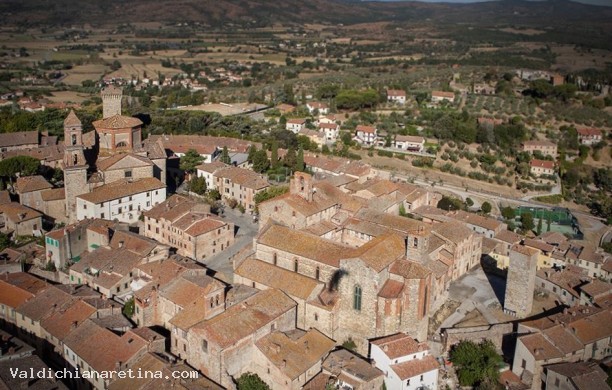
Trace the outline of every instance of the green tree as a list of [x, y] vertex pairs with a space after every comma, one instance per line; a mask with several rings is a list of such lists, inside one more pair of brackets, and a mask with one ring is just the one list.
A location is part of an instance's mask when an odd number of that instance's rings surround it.
[[342, 141], [344, 145], [350, 146], [352, 142], [352, 136], [350, 132], [343, 132], [341, 135], [341, 141]]
[[135, 308], [135, 305], [134, 298], [130, 298], [129, 300], [125, 302], [122, 312], [126, 317], [130, 318], [133, 316]]
[[267, 189], [256, 194], [254, 198], [256, 204], [258, 204], [265, 201], [284, 194], [288, 192], [289, 190], [288, 186], [276, 186], [272, 187], [268, 187]]
[[513, 220], [515, 217], [515, 211], [512, 207], [508, 206], [503, 208], [502, 207], [501, 213], [504, 219], [507, 220]]
[[295, 170], [294, 168], [295, 171], [304, 172], [305, 170], [304, 156], [304, 152], [302, 148], [299, 148], [298, 151], [296, 159]]
[[536, 229], [537, 233], [538, 236], [542, 234], [543, 223], [542, 222], [542, 218], [540, 218], [538, 219], [537, 230]]
[[494, 345], [490, 340], [485, 340], [478, 344], [471, 341], [462, 341], [451, 349], [450, 358], [457, 369], [457, 374], [459, 379], [459, 383], [463, 386], [477, 386], [484, 382], [491, 381], [497, 381], [499, 374], [499, 368], [503, 361], [502, 357], [498, 354]]
[[207, 189], [206, 181], [204, 177], [193, 177], [189, 183], [189, 190], [199, 195], [204, 195]]
[[524, 212], [526, 213], [521, 214], [520, 219], [521, 225], [524, 232], [532, 231], [535, 227], [533, 215], [529, 212]]
[[274, 141], [271, 146], [271, 156], [270, 161], [272, 169], [275, 169], [279, 167], [280, 163], [278, 153], [278, 142]]
[[196, 171], [196, 167], [203, 162], [203, 158], [197, 151], [193, 149], [189, 149], [180, 159], [180, 169], [188, 173], [193, 173]]
[[252, 164], [255, 157], [255, 155], [257, 152], [257, 147], [254, 145], [252, 145], [249, 149], [247, 160], [248, 163]]
[[16, 156], [0, 161], [0, 176], [9, 178], [11, 180], [17, 176], [30, 176], [38, 174], [40, 169], [40, 161], [29, 156]]
[[551, 226], [552, 220], [551, 213], [548, 213], [547, 218], [547, 231], [550, 231], [551, 230]]
[[291, 148], [289, 148], [283, 159], [283, 165], [291, 169], [291, 170], [295, 170], [295, 168], [297, 161], [297, 157], [295, 149]]
[[8, 235], [4, 233], [0, 233], [0, 250], [4, 250], [6, 248], [10, 246], [10, 239]]
[[261, 150], [257, 150], [255, 154], [254, 153], [253, 164], [253, 170], [258, 173], [262, 173], [266, 171], [267, 171], [270, 166], [270, 162], [268, 159], [267, 152], [263, 149]]
[[226, 146], [224, 146], [220, 157], [220, 161], [226, 164], [231, 164], [231, 158], [229, 154], [228, 150]]
[[248, 372], [243, 374], [238, 378], [237, 382], [237, 386], [238, 390], [270, 390], [270, 387], [256, 374]]
[[443, 196], [441, 200], [437, 203], [437, 208], [447, 211], [459, 210], [463, 208], [463, 203], [460, 199], [452, 197], [444, 196]]
[[473, 206], [474, 204], [473, 200], [472, 199], [468, 197], [467, 199], [466, 197], [465, 203], [468, 208]]
[[481, 211], [486, 214], [488, 214], [490, 213], [492, 209], [492, 205], [488, 202], [486, 201], [482, 203], [481, 207]]

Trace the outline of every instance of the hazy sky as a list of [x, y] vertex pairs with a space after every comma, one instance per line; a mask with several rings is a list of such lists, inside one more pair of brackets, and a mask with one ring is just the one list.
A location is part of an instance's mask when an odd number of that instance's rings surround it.
[[[432, 2], [437, 2], [458, 3], [470, 3], [488, 1], [492, 0], [417, 0], [415, 1]], [[612, 6], [612, 0], [572, 0], [574, 1], [587, 4], [601, 5], [608, 6]], [[385, 1], [402, 1], [400, 0], [382, 0]], [[532, 0], [535, 1], [537, 0]]]

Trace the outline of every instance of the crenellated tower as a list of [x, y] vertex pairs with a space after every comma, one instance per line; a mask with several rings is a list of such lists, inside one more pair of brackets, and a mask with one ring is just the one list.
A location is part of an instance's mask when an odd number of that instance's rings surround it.
[[110, 85], [102, 89], [101, 94], [103, 105], [103, 119], [105, 119], [117, 115], [121, 115], [122, 89], [113, 85]]

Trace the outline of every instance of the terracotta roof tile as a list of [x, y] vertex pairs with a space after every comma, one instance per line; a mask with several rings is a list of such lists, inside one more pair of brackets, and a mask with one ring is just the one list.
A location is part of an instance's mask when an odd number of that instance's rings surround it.
[[75, 113], [74, 110], [71, 109], [69, 113], [65, 119], [64, 120], [64, 126], [66, 127], [79, 126], [83, 125]]
[[344, 372], [365, 382], [369, 382], [385, 375], [382, 371], [375, 367], [369, 362], [360, 356], [345, 349], [339, 349], [330, 353], [324, 361], [322, 366], [324, 370], [332, 373], [337, 376], [342, 372]]
[[371, 344], [378, 346], [387, 356], [391, 360], [428, 350], [429, 348], [427, 344], [418, 342], [410, 336], [404, 333], [397, 333], [397, 334], [376, 339], [371, 341]]
[[62, 310], [74, 299], [68, 294], [63, 291], [52, 286], [49, 287], [37, 293], [35, 297], [24, 303], [16, 309], [17, 312], [35, 321], [39, 321], [56, 310]]
[[13, 203], [4, 204], [0, 205], [0, 213], [5, 214], [7, 218], [16, 223], [42, 217], [43, 214], [38, 211], [22, 205], [18, 203], [12, 202]]
[[495, 239], [497, 239], [505, 242], [511, 244], [516, 244], [520, 242], [523, 238], [522, 236], [511, 231], [504, 229], [496, 235], [495, 234]]
[[51, 335], [61, 341], [65, 339], [71, 331], [75, 329], [77, 325], [84, 321], [97, 311], [93, 306], [92, 306], [79, 299], [75, 299], [66, 307], [55, 311], [49, 316], [41, 321], [41, 326]]
[[291, 296], [306, 300], [310, 297], [317, 288], [323, 286], [323, 283], [302, 275], [253, 258], [248, 258], [235, 270], [235, 274], [247, 278], [265, 286], [278, 289], [286, 293]]
[[212, 161], [214, 162], [206, 163], [197, 166], [196, 169], [199, 170], [206, 172], [211, 173], [211, 174], [220, 169], [228, 167], [228, 165], [220, 161]]
[[16, 181], [15, 188], [18, 193], [21, 194], [53, 188], [53, 187], [44, 177], [39, 175], [31, 176], [18, 177]]
[[139, 166], [152, 166], [153, 164], [148, 158], [144, 157], [131, 153], [119, 153], [107, 158], [98, 160], [96, 163], [96, 166], [99, 171], [106, 171], [112, 168], [116, 164], [122, 160], [126, 159], [130, 159], [137, 160], [139, 164], [130, 163], [130, 165], [134, 167]]
[[[115, 370], [117, 361], [124, 364], [132, 359], [145, 350], [148, 344], [129, 330], [121, 336], [119, 336], [109, 330], [98, 325], [90, 320], [86, 320], [66, 337], [64, 344], [83, 360], [94, 370], [99, 372]], [[92, 348], [92, 346], [103, 346], [103, 348]]]
[[284, 373], [288, 377], [293, 380], [297, 378], [319, 363], [335, 345], [335, 342], [324, 335], [314, 328], [312, 328], [306, 332], [297, 330], [290, 333], [274, 332], [260, 339], [256, 344], [257, 348], [265, 355], [267, 359]]
[[457, 221], [450, 221], [437, 224], [432, 228], [432, 232], [450, 241], [455, 244], [457, 244], [468, 238], [475, 233], [462, 223]]
[[50, 201], [61, 200], [65, 199], [65, 189], [63, 188], [57, 188], [53, 189], [48, 189], [41, 192], [41, 197], [43, 201]]
[[536, 167], [548, 169], [553, 169], [555, 165], [554, 161], [553, 161], [533, 159], [529, 162], [531, 167]]
[[398, 298], [403, 290], [404, 288], [404, 283], [390, 279], [388, 279], [378, 293], [379, 297], [390, 299]]
[[94, 121], [93, 124], [97, 131], [109, 129], [110, 130], [117, 129], [121, 129], [132, 128], [142, 126], [143, 123], [137, 118], [133, 117], [123, 116], [118, 114], [101, 120]]
[[536, 361], [547, 360], [564, 357], [564, 355], [561, 351], [545, 338], [542, 334], [538, 333], [534, 333], [520, 337], [519, 339], [525, 346], [528, 350], [534, 357]]
[[86, 201], [96, 204], [129, 196], [149, 191], [157, 190], [166, 188], [164, 184], [156, 178], [145, 178], [134, 181], [130, 181], [125, 179], [103, 185], [94, 189], [92, 192], [77, 196]]
[[24, 131], [20, 132], [6, 132], [0, 133], [0, 147], [9, 147], [27, 145], [38, 145], [39, 141], [39, 135], [38, 131]]
[[398, 376], [401, 380], [405, 380], [431, 371], [439, 369], [439, 364], [434, 357], [430, 355], [426, 355], [423, 359], [416, 359], [389, 366]]
[[419, 263], [401, 259], [403, 260], [398, 260], [391, 264], [390, 271], [391, 273], [402, 276], [407, 279], [423, 279], [430, 275], [431, 271], [426, 268]]
[[272, 224], [260, 234], [257, 240], [258, 244], [264, 245], [317, 261], [338, 268], [340, 258], [346, 258], [348, 251], [353, 248], [305, 232], [293, 230], [283, 226]]
[[226, 348], [231, 346], [243, 339], [252, 335], [257, 331], [285, 313], [295, 308], [297, 304], [280, 290], [272, 289], [268, 289], [257, 293], [244, 301], [229, 308], [224, 312], [216, 316], [209, 320], [203, 321], [190, 329], [208, 338], [209, 342], [213, 342], [217, 344], [222, 348]]
[[262, 176], [251, 170], [247, 169], [230, 166], [215, 171], [213, 175], [221, 178], [230, 180], [230, 181], [243, 187], [259, 190], [269, 187], [268, 181]]

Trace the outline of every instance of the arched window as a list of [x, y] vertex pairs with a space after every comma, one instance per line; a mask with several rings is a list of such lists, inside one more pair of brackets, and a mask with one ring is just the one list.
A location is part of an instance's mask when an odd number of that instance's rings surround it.
[[77, 143], [77, 138], [76, 134], [72, 134], [71, 137], [71, 145], [76, 145]]
[[303, 192], [304, 192], [305, 186], [305, 181], [303, 176], [301, 176], [300, 179], [300, 187], [301, 187], [300, 191]]
[[321, 267], [317, 266], [315, 272], [315, 277], [318, 281], [320, 277], [320, 268]]
[[275, 253], [273, 253], [273, 263], [276, 267], [277, 263], [277, 254]]
[[76, 165], [78, 164], [78, 156], [79, 155], [75, 154], [73, 156], [73, 164]]
[[124, 141], [122, 141], [118, 143], [116, 145], [117, 148], [123, 147], [127, 147], [129, 145]]
[[361, 309], [361, 308], [362, 289], [359, 285], [355, 285], [354, 290], [354, 297], [353, 308], [358, 311], [362, 310]]
[[298, 258], [294, 259], [294, 272], [298, 272], [298, 259], [296, 259]]
[[215, 299], [216, 303], [216, 306], [220, 305], [219, 304], [219, 295], [217, 295]]
[[210, 299], [210, 307], [213, 308], [214, 306], [214, 302], [212, 296]]
[[418, 238], [415, 237], [413, 243], [413, 245], [415, 248], [418, 247]]

